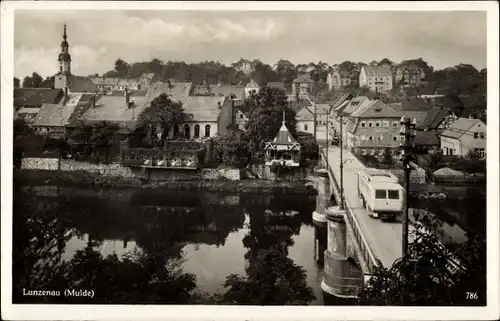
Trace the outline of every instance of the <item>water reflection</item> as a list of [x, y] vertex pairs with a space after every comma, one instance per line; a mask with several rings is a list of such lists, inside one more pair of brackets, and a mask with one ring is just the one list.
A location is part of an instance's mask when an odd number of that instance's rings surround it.
[[[314, 208], [314, 198], [265, 195], [221, 195], [206, 193], [177, 193], [136, 189], [110, 190], [99, 190], [67, 188], [26, 188], [22, 190], [15, 184], [14, 216], [13, 299], [15, 303], [60, 303], [187, 304], [191, 303], [244, 304], [320, 304], [318, 272], [312, 257], [311, 246], [314, 236], [311, 213]], [[63, 295], [50, 297], [22, 296], [23, 289], [60, 290], [67, 288], [94, 289], [96, 296], [67, 298]]]

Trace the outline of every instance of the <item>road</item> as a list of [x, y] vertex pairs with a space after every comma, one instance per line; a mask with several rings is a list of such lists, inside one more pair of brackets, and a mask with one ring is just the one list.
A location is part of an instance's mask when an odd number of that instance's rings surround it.
[[[356, 172], [365, 168], [351, 153], [344, 150], [343, 156], [344, 162], [344, 175], [343, 179], [344, 189], [344, 197], [349, 204], [371, 249], [373, 254], [381, 261], [386, 268], [390, 268], [395, 260], [401, 257], [402, 249], [402, 225], [400, 221], [396, 222], [383, 222], [379, 219], [370, 218], [366, 212], [357, 196], [357, 181]], [[340, 148], [333, 146], [329, 146], [329, 163], [340, 186]]]

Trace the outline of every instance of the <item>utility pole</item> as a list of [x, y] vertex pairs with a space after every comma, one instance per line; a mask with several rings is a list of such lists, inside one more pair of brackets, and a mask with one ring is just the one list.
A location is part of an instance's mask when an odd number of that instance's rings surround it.
[[344, 165], [343, 158], [343, 115], [341, 111], [340, 116], [340, 137], [341, 135], [340, 144], [340, 203], [339, 208], [343, 210], [344, 208], [344, 200], [343, 173], [343, 169]]
[[400, 136], [404, 138], [404, 142], [399, 143], [402, 150], [401, 155], [401, 160], [403, 163], [404, 169], [405, 191], [405, 198], [403, 216], [402, 241], [402, 254], [404, 258], [407, 255], [408, 249], [408, 244], [409, 216], [408, 218], [409, 210], [410, 186], [410, 180], [411, 166], [410, 162], [413, 158], [413, 140], [415, 136], [416, 119], [411, 119], [410, 117], [406, 117], [402, 116], [400, 123], [402, 126], [400, 132]]
[[329, 164], [329, 132], [328, 134], [329, 128], [329, 108], [328, 108], [325, 113], [326, 119], [327, 120], [326, 123], [326, 161], [328, 170], [330, 169]]

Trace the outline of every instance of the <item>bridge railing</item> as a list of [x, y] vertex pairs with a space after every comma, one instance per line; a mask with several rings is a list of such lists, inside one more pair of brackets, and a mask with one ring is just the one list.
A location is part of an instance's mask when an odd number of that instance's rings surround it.
[[[344, 199], [346, 215], [347, 220], [350, 225], [355, 239], [359, 247], [361, 253], [360, 253], [371, 275], [375, 269], [375, 268], [383, 266], [381, 262], [373, 253], [366, 239], [363, 235], [360, 225], [351, 209], [351, 207], [347, 199]], [[330, 166], [327, 169], [329, 174], [332, 178], [333, 185], [335, 186], [334, 190], [338, 193], [340, 192], [340, 187]], [[326, 165], [325, 158], [326, 157], [323, 148], [321, 151], [321, 158], [323, 165]]]

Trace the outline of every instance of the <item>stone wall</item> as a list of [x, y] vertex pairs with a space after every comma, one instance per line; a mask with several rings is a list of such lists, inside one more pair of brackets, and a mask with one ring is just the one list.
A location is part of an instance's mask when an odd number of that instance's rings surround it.
[[310, 180], [314, 180], [314, 172], [313, 167], [300, 167], [294, 168], [290, 170], [279, 175], [279, 177], [277, 178], [275, 173], [272, 172], [270, 166], [261, 164], [255, 165], [248, 166], [245, 172], [245, 178], [255, 178], [267, 180], [274, 180], [278, 179], [279, 181], [291, 181]]
[[[194, 170], [176, 169], [135, 168], [124, 167], [119, 164], [93, 164], [86, 162], [79, 162], [71, 160], [61, 160], [61, 171], [81, 171], [98, 174], [104, 177], [144, 178], [147, 178], [152, 181], [160, 181], [175, 180], [179, 181], [186, 180], [228, 180], [237, 181], [241, 179], [240, 169], [222, 168]], [[21, 167], [22, 170], [58, 170], [58, 159], [50, 158], [24, 158]]]

